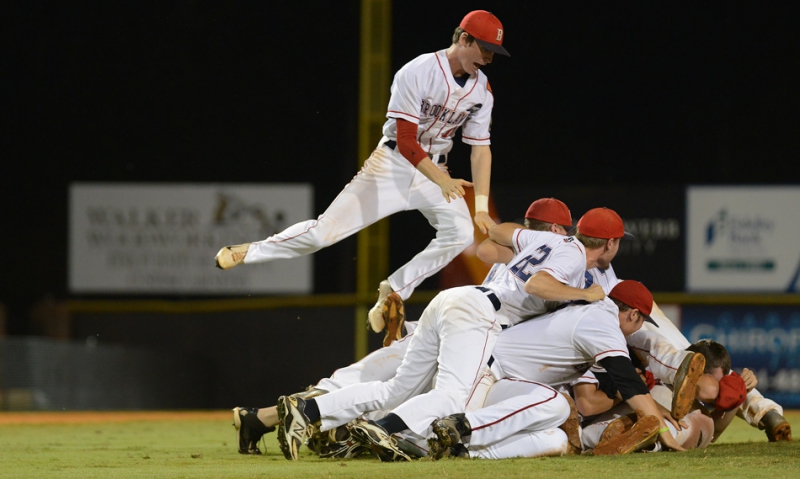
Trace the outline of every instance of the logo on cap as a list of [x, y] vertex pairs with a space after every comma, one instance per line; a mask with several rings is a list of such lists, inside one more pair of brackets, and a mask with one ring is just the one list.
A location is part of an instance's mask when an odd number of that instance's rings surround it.
[[498, 18], [488, 11], [482, 10], [475, 10], [467, 14], [462, 20], [459, 26], [470, 35], [475, 38], [479, 45], [485, 49], [497, 54], [510, 56], [508, 52], [502, 45], [504, 33], [502, 25]]

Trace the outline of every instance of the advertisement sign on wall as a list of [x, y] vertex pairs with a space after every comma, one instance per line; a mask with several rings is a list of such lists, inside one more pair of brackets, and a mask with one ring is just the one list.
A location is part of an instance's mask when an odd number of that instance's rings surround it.
[[295, 223], [311, 218], [313, 203], [312, 186], [304, 184], [243, 185], [239, 184], [143, 184], [78, 183], [70, 185], [69, 208], [69, 289], [73, 293], [230, 294], [271, 293], [310, 293], [313, 286], [313, 261], [308, 256], [239, 267], [224, 271], [215, 268], [214, 257], [222, 246], [263, 239]]
[[691, 292], [749, 291], [754, 292], [800, 292], [800, 206], [800, 187], [736, 187], [693, 187], [687, 189], [687, 290]]
[[738, 371], [745, 367], [756, 373], [758, 381], [757, 389], [765, 396], [779, 403], [785, 408], [800, 408], [800, 310], [791, 306], [683, 306], [682, 311], [682, 331], [692, 344], [701, 339], [712, 339], [723, 344], [730, 354], [733, 368]]

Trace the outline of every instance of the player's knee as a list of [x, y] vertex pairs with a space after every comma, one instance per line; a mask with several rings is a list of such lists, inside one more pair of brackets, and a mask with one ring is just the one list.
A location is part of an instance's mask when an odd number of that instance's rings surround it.
[[710, 443], [714, 434], [714, 422], [710, 417], [703, 414], [699, 410], [695, 410], [683, 419], [689, 425], [684, 431], [686, 434], [680, 445], [687, 449], [699, 448], [704, 450]]
[[465, 249], [472, 245], [474, 238], [474, 227], [471, 221], [467, 222], [461, 222], [457, 224], [454, 233], [454, 243], [462, 247], [462, 249]]
[[557, 419], [559, 424], [565, 422], [569, 418], [571, 409], [568, 400], [561, 394], [557, 394], [556, 397], [544, 404], [550, 409], [550, 414]]

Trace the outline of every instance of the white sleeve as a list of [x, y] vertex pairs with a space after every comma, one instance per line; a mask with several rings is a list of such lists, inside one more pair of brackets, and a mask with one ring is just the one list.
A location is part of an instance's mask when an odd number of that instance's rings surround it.
[[[482, 92], [484, 99], [479, 109], [470, 114], [466, 122], [462, 127], [462, 142], [471, 145], [490, 145], [490, 136], [491, 120], [494, 98], [487, 84], [486, 91]], [[482, 85], [476, 88], [484, 88]]]
[[619, 328], [618, 318], [609, 314], [608, 311], [595, 310], [581, 318], [573, 334], [573, 345], [587, 357], [592, 357], [596, 363], [605, 358], [619, 356], [629, 358], [627, 343], [624, 336]]
[[391, 94], [386, 114], [387, 118], [402, 119], [418, 125], [420, 120], [419, 116], [421, 100], [421, 86], [422, 80], [419, 76], [420, 71], [418, 66], [415, 67], [416, 62], [413, 61], [403, 67], [395, 74], [391, 89]]

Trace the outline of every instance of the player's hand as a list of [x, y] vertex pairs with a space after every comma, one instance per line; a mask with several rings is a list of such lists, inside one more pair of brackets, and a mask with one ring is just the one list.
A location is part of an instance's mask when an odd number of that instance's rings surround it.
[[739, 376], [744, 380], [747, 392], [749, 392], [757, 386], [758, 381], [756, 375], [752, 371], [747, 368], [744, 368]]
[[678, 444], [676, 440], [672, 435], [670, 431], [666, 431], [659, 435], [659, 442], [666, 448], [674, 451], [681, 452], [685, 452], [686, 450]]
[[671, 415], [671, 411], [660, 404], [661, 403], [656, 402], [656, 405], [660, 413], [664, 420], [668, 421], [679, 431], [689, 426], [684, 420], [677, 420]]
[[438, 182], [444, 197], [448, 203], [453, 199], [463, 198], [465, 192], [464, 187], [473, 187], [472, 183], [462, 179], [453, 178], [446, 176]]
[[474, 222], [478, 227], [482, 233], [487, 234], [490, 227], [496, 225], [496, 223], [487, 212], [480, 211], [475, 214], [474, 218]]
[[592, 302], [601, 300], [605, 297], [605, 293], [603, 289], [600, 285], [595, 283], [590, 286], [590, 287], [583, 290], [585, 294], [584, 299], [589, 302]]

